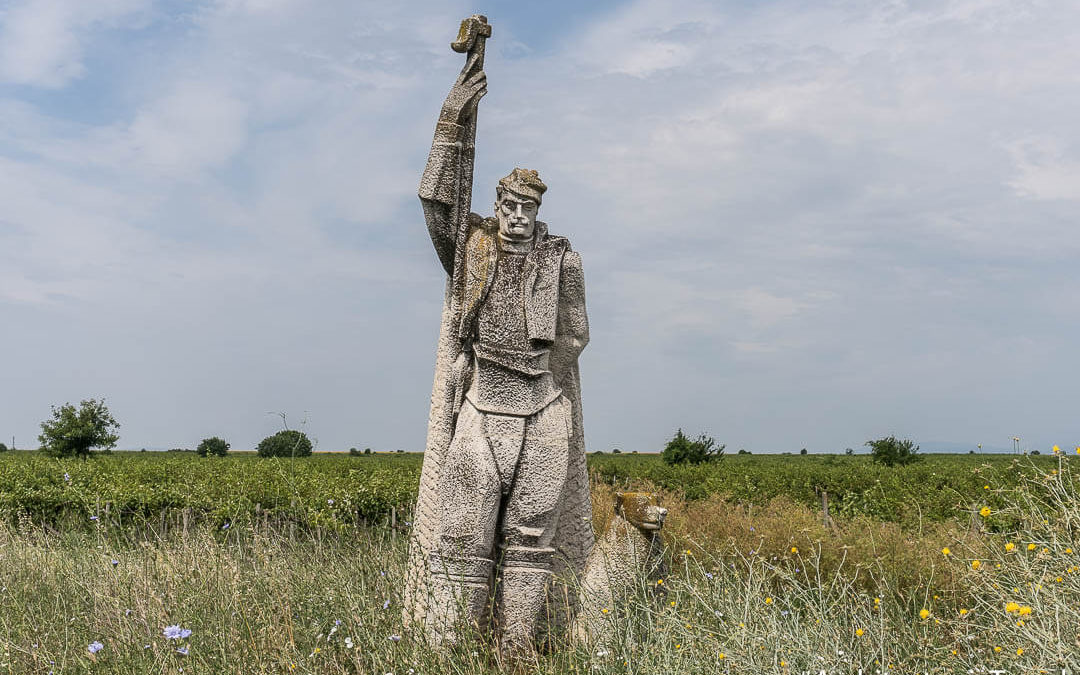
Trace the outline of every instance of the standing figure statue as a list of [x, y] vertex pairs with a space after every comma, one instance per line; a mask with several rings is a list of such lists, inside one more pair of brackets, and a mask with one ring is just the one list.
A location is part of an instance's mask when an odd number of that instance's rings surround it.
[[410, 551], [410, 573], [406, 591], [405, 622], [421, 626], [434, 646], [455, 642], [463, 629], [483, 630], [493, 620], [502, 655], [513, 658], [533, 652], [539, 633], [566, 626], [569, 599], [578, 595], [558, 585], [571, 583], [581, 572], [593, 543], [587, 470], [585, 463], [577, 358], [589, 339], [581, 258], [563, 237], [550, 235], [545, 224], [535, 219], [547, 187], [534, 170], [516, 169], [497, 183], [494, 219], [470, 212], [477, 104], [486, 91], [483, 57], [484, 40], [492, 31], [483, 16], [465, 19], [453, 49], [468, 53], [466, 63], [443, 105], [419, 191], [429, 233], [447, 278], [426, 447]]

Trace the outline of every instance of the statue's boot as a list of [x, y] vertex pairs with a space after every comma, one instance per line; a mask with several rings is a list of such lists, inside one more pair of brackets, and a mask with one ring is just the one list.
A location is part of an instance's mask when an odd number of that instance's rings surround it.
[[528, 657], [536, 653], [537, 629], [546, 607], [554, 548], [541, 548], [509, 547], [504, 553], [500, 578], [496, 585], [497, 591], [496, 603], [498, 608], [498, 634], [500, 653], [505, 660], [516, 660]]
[[479, 633], [486, 629], [490, 596], [490, 583], [493, 561], [485, 558], [475, 558], [431, 556], [431, 596], [425, 621], [427, 640], [435, 647], [457, 644], [461, 640], [463, 630]]

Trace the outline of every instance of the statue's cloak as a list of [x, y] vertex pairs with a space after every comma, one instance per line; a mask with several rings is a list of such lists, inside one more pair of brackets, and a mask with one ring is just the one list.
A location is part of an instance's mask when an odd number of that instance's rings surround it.
[[[548, 615], [553, 619], [552, 628], [565, 627], [578, 593], [569, 587], [577, 584], [594, 541], [583, 429], [578, 356], [588, 339], [581, 257], [570, 249], [565, 239], [548, 235], [546, 225], [537, 221], [537, 240], [531, 278], [532, 296], [539, 308], [556, 306], [555, 333], [551, 351], [552, 373], [564, 396], [571, 402], [572, 422], [567, 473], [554, 541], [555, 555], [554, 577]], [[437, 545], [439, 522], [437, 490], [440, 470], [453, 437], [456, 412], [468, 383], [460, 365], [462, 345], [461, 335], [475, 307], [483, 301], [494, 273], [497, 250], [492, 218], [485, 221], [474, 214], [463, 260], [466, 268], [461, 287], [455, 291], [452, 275], [448, 275], [438, 342], [427, 439], [409, 549], [409, 569], [403, 609], [405, 623], [423, 623], [429, 607], [429, 560]], [[557, 304], [543, 299], [558, 289]]]

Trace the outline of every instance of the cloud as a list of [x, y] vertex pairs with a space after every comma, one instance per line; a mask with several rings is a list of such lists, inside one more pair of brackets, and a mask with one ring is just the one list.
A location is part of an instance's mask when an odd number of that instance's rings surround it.
[[149, 0], [94, 0], [90, 3], [79, 0], [25, 0], [13, 3], [0, 17], [0, 81], [49, 88], [61, 87], [86, 73], [83, 59], [87, 44], [96, 31], [136, 24], [142, 21], [150, 5]]

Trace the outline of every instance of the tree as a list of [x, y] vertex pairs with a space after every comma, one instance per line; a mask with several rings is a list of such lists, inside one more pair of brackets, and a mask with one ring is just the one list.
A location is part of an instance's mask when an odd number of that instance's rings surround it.
[[296, 430], [283, 430], [260, 441], [257, 447], [257, 454], [261, 457], [306, 457], [312, 454], [312, 443], [304, 433]]
[[808, 454], [807, 447], [806, 449], [805, 447], [800, 450], [800, 455], [806, 455]]
[[74, 405], [67, 403], [60, 407], [52, 407], [52, 419], [41, 423], [42, 433], [38, 437], [44, 451], [56, 457], [88, 457], [92, 448], [113, 449], [119, 438], [114, 432], [120, 426], [112, 416], [103, 400], [90, 399], [81, 401], [78, 410]]
[[721, 459], [726, 445], [717, 445], [715, 439], [704, 434], [699, 435], [696, 439], [691, 440], [679, 429], [674, 437], [667, 444], [661, 454], [661, 458], [665, 463], [670, 465], [686, 463], [696, 464]]
[[851, 456], [854, 455], [854, 450], [850, 447], [845, 449], [845, 455]]
[[4, 443], [0, 442], [0, 452], [6, 452], [10, 449]]
[[222, 457], [226, 456], [230, 447], [229, 443], [218, 437], [211, 437], [202, 440], [197, 447], [196, 452], [200, 457], [214, 456], [218, 456]]
[[893, 436], [868, 441], [864, 444], [870, 447], [873, 461], [887, 466], [906, 465], [921, 460], [922, 456], [916, 454], [919, 448], [913, 441], [907, 439], [899, 440]]

